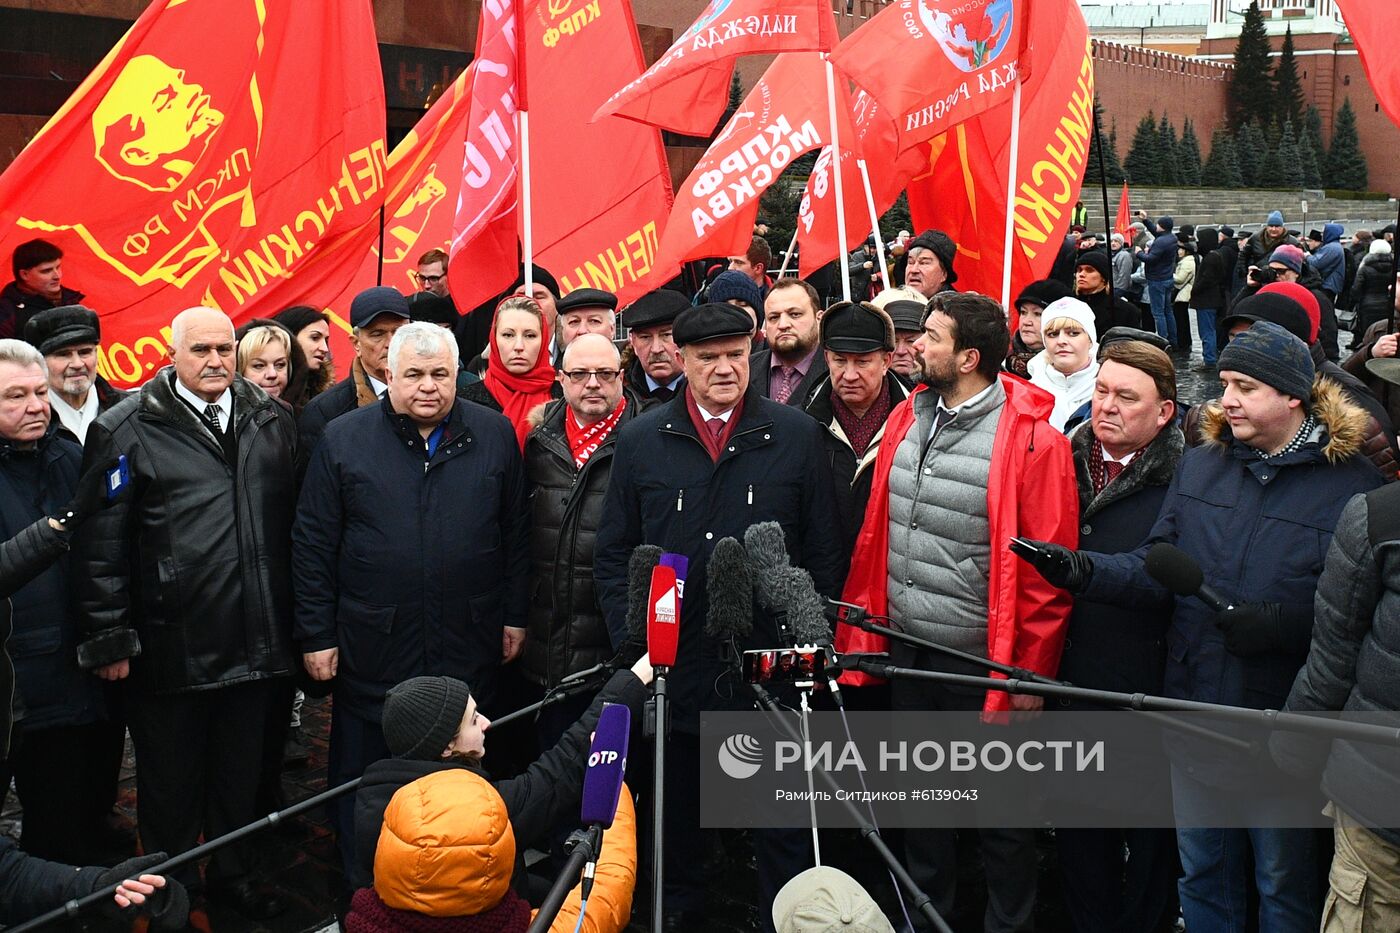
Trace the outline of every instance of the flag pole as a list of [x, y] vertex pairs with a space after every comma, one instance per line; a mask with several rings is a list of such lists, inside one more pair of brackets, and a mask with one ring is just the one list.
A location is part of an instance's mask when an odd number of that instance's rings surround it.
[[1014, 236], [1014, 202], [1017, 180], [1021, 110], [1022, 81], [1018, 74], [1013, 92], [1005, 226], [1004, 235], [1003, 273], [1002, 280], [1002, 305], [1009, 315], [1012, 270], [1012, 250], [1015, 245]]
[[[1110, 301], [1115, 297], [1113, 281], [1113, 265], [1112, 236], [1115, 231], [1111, 225], [1116, 223], [1116, 216], [1114, 221], [1109, 221], [1109, 198], [1105, 165], [1104, 144], [1100, 128], [1099, 109], [1095, 95], [1092, 108], [1093, 125], [1098, 156], [1098, 165], [1101, 178], [1101, 190], [1105, 221], [1106, 251], [1110, 259], [1110, 273], [1108, 287]], [[1124, 249], [1128, 248], [1125, 242]]]
[[867, 208], [869, 212], [872, 229], [872, 234], [875, 240], [880, 273], [880, 279], [882, 288], [889, 284], [885, 280], [888, 274], [888, 265], [886, 261], [886, 252], [882, 235], [879, 229], [879, 216], [876, 209], [866, 161], [858, 158], [857, 164], [862, 180]]
[[825, 64], [828, 104], [828, 112], [831, 147], [836, 167], [834, 175], [834, 192], [836, 203], [838, 250], [838, 265], [841, 277], [843, 301], [851, 302], [850, 272], [848, 266], [848, 247], [846, 235], [842, 180], [842, 174], [840, 170], [840, 150], [836, 102], [834, 70], [828, 53], [823, 52], [822, 57]]
[[385, 205], [381, 203], [379, 211], [378, 242], [378, 246], [376, 280], [376, 286], [382, 286], [382, 282], [385, 227]]
[[531, 168], [526, 67], [526, 51], [523, 39], [525, 31], [523, 27], [524, 2], [515, 0], [512, 5], [516, 31], [517, 65], [516, 79], [518, 103], [518, 124], [520, 149], [519, 200], [522, 213], [522, 236], [523, 270], [525, 296], [533, 296], [533, 268], [534, 256], [531, 189]]
[[798, 231], [800, 228], [800, 217], [798, 221], [799, 226], [795, 228], [792, 238], [785, 254], [778, 274], [778, 278], [783, 278], [786, 274], [792, 253], [796, 246], [798, 235]]

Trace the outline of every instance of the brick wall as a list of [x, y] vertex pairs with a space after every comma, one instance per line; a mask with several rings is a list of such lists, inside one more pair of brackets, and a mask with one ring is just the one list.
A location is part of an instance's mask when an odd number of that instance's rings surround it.
[[1126, 159], [1138, 121], [1151, 110], [1158, 120], [1165, 111], [1179, 135], [1186, 117], [1191, 117], [1201, 144], [1203, 159], [1208, 153], [1211, 134], [1225, 119], [1225, 87], [1230, 68], [1158, 51], [1094, 40], [1093, 47], [1096, 88], [1104, 113], [1103, 132], [1106, 136], [1116, 120], [1119, 158]]

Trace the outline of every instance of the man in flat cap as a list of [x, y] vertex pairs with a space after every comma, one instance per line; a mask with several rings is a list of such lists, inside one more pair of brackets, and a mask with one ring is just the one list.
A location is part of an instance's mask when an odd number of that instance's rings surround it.
[[827, 311], [821, 322], [820, 338], [829, 374], [815, 389], [806, 409], [825, 429], [824, 441], [836, 486], [836, 501], [840, 519], [843, 554], [849, 557], [862, 522], [870, 494], [871, 472], [891, 409], [909, 395], [909, 389], [890, 370], [896, 327], [888, 314], [868, 302], [837, 304]]
[[[821, 426], [797, 409], [766, 399], [749, 385], [749, 345], [753, 325], [746, 311], [731, 305], [710, 303], [683, 311], [674, 321], [673, 337], [679, 347], [687, 383], [682, 392], [631, 421], [619, 431], [594, 557], [595, 584], [614, 647], [627, 638], [628, 564], [634, 547], [648, 543], [688, 558], [677, 662], [669, 683], [673, 714], [667, 747], [666, 898], [667, 930], [704, 929], [706, 877], [696, 866], [695, 853], [705, 851], [699, 827], [699, 713], [741, 693], [743, 688], [719, 661], [720, 640], [706, 636], [708, 561], [716, 543], [726, 537], [740, 538], [755, 523], [780, 522], [792, 563], [809, 571], [820, 594], [834, 595], [843, 573], [831, 473], [824, 452]], [[811, 862], [803, 840], [776, 830], [755, 833], [759, 880], [766, 905], [789, 878]], [[738, 645], [739, 650], [781, 645], [773, 618], [755, 617], [751, 636]]]
[[592, 288], [578, 288], [557, 300], [558, 323], [557, 344], [561, 354], [576, 336], [586, 333], [599, 334], [612, 341], [616, 335], [616, 313], [618, 298], [614, 293]]
[[644, 405], [668, 401], [683, 389], [685, 377], [681, 367], [680, 355], [673, 338], [673, 323], [678, 315], [691, 306], [685, 295], [670, 289], [659, 289], [641, 296], [623, 311], [623, 322], [627, 329], [632, 358], [625, 366], [626, 386], [635, 392]]
[[81, 445], [85, 442], [88, 428], [99, 414], [114, 406], [126, 396], [97, 374], [97, 348], [100, 341], [99, 319], [95, 312], [81, 305], [71, 305], [40, 310], [25, 323], [24, 338], [44, 355], [50, 388], [49, 399], [53, 414], [60, 422], [59, 433]]
[[907, 286], [884, 289], [870, 303], [887, 313], [893, 322], [895, 330], [895, 344], [890, 366], [891, 370], [910, 388], [921, 378], [920, 356], [914, 345], [923, 331], [923, 321], [927, 311], [927, 302], [920, 293]]

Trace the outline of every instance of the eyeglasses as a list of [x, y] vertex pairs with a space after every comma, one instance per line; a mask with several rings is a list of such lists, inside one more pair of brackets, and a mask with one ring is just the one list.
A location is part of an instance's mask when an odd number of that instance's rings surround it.
[[562, 372], [573, 385], [585, 385], [591, 377], [596, 377], [600, 384], [607, 385], [613, 383], [619, 376], [621, 370], [613, 369], [602, 369], [598, 370], [574, 370]]
[[439, 275], [425, 275], [414, 272], [413, 277], [420, 286], [426, 287], [430, 287], [442, 281], [446, 276], [445, 274]]

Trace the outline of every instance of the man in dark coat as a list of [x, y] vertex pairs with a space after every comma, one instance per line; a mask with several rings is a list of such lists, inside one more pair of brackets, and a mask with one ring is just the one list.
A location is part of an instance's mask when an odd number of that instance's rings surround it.
[[[1176, 379], [1172, 361], [1164, 351], [1142, 340], [1123, 340], [1104, 345], [1090, 420], [1070, 435], [1080, 502], [1080, 548], [1109, 554], [1133, 551], [1148, 537], [1181, 458], [1185, 440], [1176, 425]], [[1170, 829], [1060, 829], [1055, 834], [1066, 903], [1077, 932], [1158, 930], [1165, 916], [1175, 916], [1175, 833]], [[1123, 607], [1079, 598], [1071, 611], [1058, 677], [1085, 688], [1161, 694], [1170, 612], [1161, 607]]]
[[1198, 368], [1202, 371], [1214, 370], [1219, 347], [1218, 325], [1227, 308], [1229, 272], [1224, 246], [1220, 244], [1218, 231], [1211, 227], [1203, 227], [1198, 232], [1200, 262], [1188, 305], [1194, 310], [1202, 345], [1202, 362]]
[[[140, 835], [146, 851], [185, 852], [203, 835], [210, 839], [252, 822], [268, 709], [292, 671], [290, 529], [294, 506], [295, 428], [290, 411], [234, 372], [234, 328], [226, 315], [208, 308], [190, 308], [172, 321], [171, 365], [92, 424], [83, 455], [88, 466], [127, 456], [132, 497], [92, 519], [75, 540], [72, 562], [87, 639], [79, 648], [79, 663], [109, 681], [129, 678], [125, 707], [136, 753]], [[254, 862], [248, 846], [235, 843], [212, 856], [206, 874], [210, 898], [226, 901], [250, 918], [265, 919], [281, 911], [285, 902], [253, 881]]]
[[894, 344], [894, 325], [889, 315], [870, 303], [841, 303], [828, 310], [821, 320], [821, 340], [829, 374], [815, 389], [805, 410], [826, 429], [823, 439], [835, 484], [836, 507], [839, 515], [843, 562], [848, 561], [864, 518], [871, 488], [871, 472], [890, 411], [910, 394], [908, 388], [889, 370]]
[[97, 351], [100, 340], [100, 325], [96, 313], [80, 304], [43, 310], [33, 315], [25, 325], [23, 338], [38, 349], [45, 359], [49, 378], [49, 399], [60, 435], [83, 445], [89, 425], [101, 414], [125, 398], [127, 393], [116, 389], [97, 373]]
[[[740, 537], [751, 524], [780, 522], [793, 564], [808, 569], [820, 594], [835, 595], [843, 573], [832, 482], [819, 425], [799, 410], [767, 400], [750, 386], [748, 341], [752, 325], [745, 311], [728, 305], [708, 304], [682, 312], [672, 330], [686, 367], [687, 391], [634, 420], [620, 434], [595, 552], [595, 581], [614, 646], [627, 639], [628, 562], [636, 545], [652, 544], [689, 558], [678, 658], [669, 686], [673, 714], [668, 745], [666, 911], [677, 929], [705, 929], [702, 914], [707, 883], [694, 858], [705, 849], [698, 825], [699, 711], [722, 704], [721, 695], [740, 696], [737, 671], [721, 661], [719, 642], [702, 635], [707, 612], [707, 562], [717, 540]], [[760, 886], [766, 902], [803, 864], [803, 841], [790, 833], [764, 831], [755, 835]], [[750, 639], [739, 649], [779, 645], [777, 628], [772, 618], [757, 616]]]
[[1143, 255], [1144, 270], [1147, 282], [1147, 290], [1157, 333], [1176, 345], [1183, 343], [1183, 339], [1176, 333], [1176, 324], [1171, 303], [1174, 273], [1178, 260], [1178, 239], [1173, 232], [1174, 218], [1165, 214], [1157, 220], [1158, 234]]
[[80, 304], [86, 295], [73, 289], [62, 286], [62, 250], [50, 241], [35, 239], [19, 244], [12, 255], [12, 268], [15, 278], [0, 291], [0, 338], [18, 337], [23, 334], [25, 325], [30, 316], [45, 309]]
[[[532, 564], [529, 621], [522, 671], [527, 680], [547, 689], [557, 686], [564, 678], [612, 658], [614, 653], [593, 584], [594, 545], [611, 470], [617, 432], [639, 414], [640, 402], [625, 388], [619, 374], [619, 353], [610, 340], [598, 334], [582, 334], [566, 347], [559, 379], [565, 397], [541, 407], [531, 414], [532, 429], [525, 442], [524, 465], [529, 485]], [[542, 710], [536, 723], [541, 747], [551, 747], [591, 702], [592, 692], [580, 694]]]
[[[495, 675], [500, 665], [514, 660], [522, 649], [528, 593], [528, 524], [519, 449], [512, 426], [503, 416], [456, 398], [456, 348], [450, 334], [435, 325], [417, 322], [398, 329], [387, 358], [387, 398], [339, 418], [329, 426], [310, 464], [296, 510], [292, 562], [296, 591], [296, 635], [308, 673], [317, 681], [335, 680], [328, 772], [331, 785], [358, 777], [369, 763], [389, 755], [380, 726], [383, 698], [390, 686], [412, 676], [442, 674], [471, 682], [484, 707], [495, 713]], [[350, 801], [343, 798], [332, 807], [342, 856], [348, 871], [354, 851]]]
[[[1316, 381], [1307, 345], [1275, 323], [1259, 322], [1230, 342], [1218, 358], [1225, 397], [1206, 406], [1201, 428], [1207, 443], [1186, 453], [1147, 541], [1131, 552], [1116, 554], [1070, 550], [1042, 543], [1033, 563], [1049, 581], [1083, 598], [1140, 610], [1154, 604], [1172, 609], [1163, 693], [1170, 697], [1257, 708], [1278, 708], [1306, 658], [1313, 621], [1313, 599], [1326, 548], [1344, 506], [1352, 496], [1381, 485], [1381, 475], [1359, 454], [1365, 417], [1329, 379]], [[1316, 869], [1316, 836], [1312, 830], [1202, 828], [1201, 820], [1221, 806], [1246, 815], [1279, 793], [1267, 787], [1239, 787], [1239, 771], [1225, 763], [1204, 764], [1220, 754], [1183, 739], [1173, 747], [1172, 788], [1183, 877], [1178, 888], [1187, 928], [1227, 929], [1230, 917], [1247, 916], [1250, 887], [1256, 887], [1266, 928], [1295, 931], [1318, 929], [1322, 903]], [[1196, 598], [1176, 600], [1143, 569], [1147, 548], [1158, 541], [1174, 544], [1200, 564], [1206, 584], [1233, 604], [1218, 613]], [[1256, 868], [1252, 879], [1245, 870], [1251, 852]]]
[[[101, 758], [104, 711], [99, 682], [78, 667], [76, 655], [80, 626], [71, 600], [72, 584], [66, 557], [57, 561], [9, 597], [8, 616], [14, 623], [8, 646], [17, 679], [16, 706], [20, 715], [9, 760], [0, 765], [0, 788], [8, 789], [12, 774], [24, 813], [20, 843], [27, 853], [47, 859], [80, 864], [96, 861], [112, 788], [108, 786], [105, 801], [93, 775]], [[0, 539], [9, 539], [45, 515], [59, 515], [76, 491], [82, 452], [76, 444], [58, 436], [46, 399], [47, 371], [37, 350], [20, 340], [0, 339]]]
[[773, 285], [764, 301], [764, 318], [762, 324], [767, 347], [754, 353], [750, 360], [751, 382], [761, 394], [777, 402], [802, 408], [815, 386], [826, 376], [827, 366], [819, 346], [820, 301], [814, 288], [800, 279], [785, 277]]
[[678, 350], [672, 337], [672, 326], [677, 315], [690, 306], [690, 301], [680, 292], [665, 288], [646, 293], [624, 309], [622, 315], [632, 357], [625, 365], [626, 385], [646, 405], [668, 401], [683, 388], [684, 378]]

